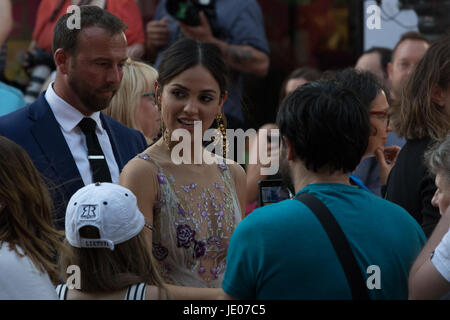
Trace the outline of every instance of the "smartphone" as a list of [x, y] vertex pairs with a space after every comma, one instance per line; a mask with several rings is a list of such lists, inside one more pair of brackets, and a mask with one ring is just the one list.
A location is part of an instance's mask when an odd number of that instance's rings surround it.
[[285, 200], [290, 198], [290, 192], [285, 188], [282, 179], [272, 179], [270, 180], [260, 180], [258, 183], [258, 203], [260, 207], [279, 202], [280, 201]]

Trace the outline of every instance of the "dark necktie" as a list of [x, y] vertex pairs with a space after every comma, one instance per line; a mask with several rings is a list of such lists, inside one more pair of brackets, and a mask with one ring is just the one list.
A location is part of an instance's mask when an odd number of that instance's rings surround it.
[[88, 150], [88, 159], [92, 170], [93, 176], [93, 182], [112, 182], [110, 172], [108, 167], [107, 162], [102, 150], [97, 136], [95, 132], [96, 127], [96, 123], [93, 119], [89, 118], [83, 118], [78, 125], [86, 137], [86, 141]]

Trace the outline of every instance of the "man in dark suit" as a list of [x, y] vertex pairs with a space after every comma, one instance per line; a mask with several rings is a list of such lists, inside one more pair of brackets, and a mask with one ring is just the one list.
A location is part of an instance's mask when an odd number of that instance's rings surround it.
[[[130, 129], [99, 112], [106, 108], [119, 87], [122, 77], [122, 67], [127, 59], [127, 42], [124, 32], [126, 27], [117, 17], [106, 11], [94, 6], [82, 6], [79, 17], [69, 14], [62, 16], [55, 27], [53, 42], [53, 54], [57, 70], [56, 79], [40, 97], [32, 104], [0, 119], [0, 134], [12, 139], [26, 149], [38, 169], [46, 179], [52, 194], [56, 211], [56, 224], [58, 229], [64, 229], [65, 207], [72, 194], [86, 184], [102, 181], [117, 183], [120, 171], [129, 160], [146, 148], [145, 138], [138, 131]], [[69, 22], [75, 18], [82, 23], [79, 28]]]

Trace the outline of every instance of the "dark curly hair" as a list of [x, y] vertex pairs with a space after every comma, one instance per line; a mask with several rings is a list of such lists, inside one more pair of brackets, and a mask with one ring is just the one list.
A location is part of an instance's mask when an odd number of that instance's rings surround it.
[[352, 68], [348, 68], [334, 74], [332, 80], [336, 81], [342, 86], [355, 93], [363, 104], [367, 111], [369, 111], [372, 103], [376, 98], [378, 94], [384, 91], [387, 98], [389, 95], [387, 90], [374, 74], [368, 71], [359, 70]]

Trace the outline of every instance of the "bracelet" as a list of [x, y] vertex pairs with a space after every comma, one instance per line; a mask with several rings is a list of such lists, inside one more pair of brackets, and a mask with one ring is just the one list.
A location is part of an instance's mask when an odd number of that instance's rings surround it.
[[144, 226], [151, 230], [152, 231], [154, 231], [154, 229], [152, 225], [150, 223], [146, 222], [145, 222]]

